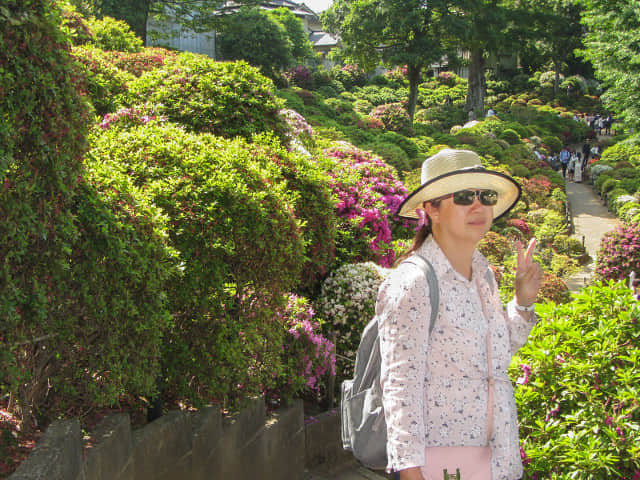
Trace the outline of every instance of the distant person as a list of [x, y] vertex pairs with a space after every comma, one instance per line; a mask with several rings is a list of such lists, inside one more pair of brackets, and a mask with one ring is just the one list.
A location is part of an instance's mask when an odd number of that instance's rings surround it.
[[564, 148], [563, 148], [559, 155], [559, 157], [561, 165], [563, 178], [566, 178], [567, 170], [568, 166], [571, 156], [569, 149], [566, 147]]
[[471, 108], [468, 113], [468, 121], [470, 122], [475, 120], [476, 119], [475, 112], [473, 108]]
[[491, 108], [490, 107], [487, 113], [487, 117], [492, 116], [493, 116], [497, 113]]

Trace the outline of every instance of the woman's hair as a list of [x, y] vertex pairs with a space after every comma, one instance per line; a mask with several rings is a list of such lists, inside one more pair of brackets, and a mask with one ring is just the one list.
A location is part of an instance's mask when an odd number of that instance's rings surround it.
[[[420, 248], [429, 235], [432, 234], [431, 222], [429, 218], [429, 222], [424, 224], [416, 233], [413, 240], [412, 244], [408, 250], [400, 256], [399, 256], [393, 266], [397, 266], [403, 261]], [[435, 207], [439, 207], [441, 200], [440, 198], [423, 203], [431, 203]]]
[[408, 250], [396, 259], [394, 266], [397, 266], [403, 261], [420, 248], [429, 235], [432, 233], [430, 225], [425, 224], [417, 231], [414, 237], [412, 244]]

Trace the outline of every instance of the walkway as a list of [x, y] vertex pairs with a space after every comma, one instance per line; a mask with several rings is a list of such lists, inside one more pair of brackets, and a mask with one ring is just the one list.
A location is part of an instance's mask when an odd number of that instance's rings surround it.
[[567, 195], [573, 220], [574, 232], [572, 236], [583, 242], [588, 254], [593, 258], [582, 270], [570, 278], [566, 283], [572, 292], [578, 291], [584, 286], [589, 284], [595, 268], [595, 258], [600, 246], [601, 239], [605, 233], [613, 229], [620, 224], [619, 219], [609, 212], [588, 182], [578, 183], [567, 181], [566, 186]]

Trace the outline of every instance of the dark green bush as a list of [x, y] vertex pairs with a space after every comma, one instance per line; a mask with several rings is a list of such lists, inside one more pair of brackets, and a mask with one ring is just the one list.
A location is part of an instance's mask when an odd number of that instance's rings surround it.
[[410, 138], [395, 132], [386, 132], [379, 136], [379, 140], [386, 142], [394, 143], [400, 147], [405, 151], [409, 158], [415, 158], [419, 153], [419, 149], [415, 142]]
[[301, 219], [294, 217], [298, 194], [289, 191], [281, 169], [272, 159], [283, 153], [266, 144], [254, 149], [239, 138], [233, 141], [207, 135], [193, 135], [175, 126], [150, 123], [130, 130], [108, 129], [96, 140], [92, 152], [95, 165], [105, 165], [100, 170], [106, 178], [111, 170], [128, 174], [141, 193], [167, 214], [169, 241], [178, 252], [182, 271], [169, 293], [169, 305], [174, 315], [172, 327], [165, 336], [163, 360], [168, 393], [194, 402], [217, 401], [235, 404], [271, 385], [278, 368], [283, 331], [268, 319], [281, 301], [282, 295], [298, 283], [305, 259]]
[[602, 184], [600, 191], [600, 195], [604, 195], [616, 188], [620, 185], [620, 181], [613, 178], [612, 178], [605, 180]]
[[597, 284], [577, 294], [572, 302], [564, 305], [546, 304], [537, 309], [541, 319], [530, 335], [528, 341], [511, 363], [510, 374], [514, 381], [526, 478], [589, 479], [631, 478], [638, 470], [637, 448], [640, 428], [640, 411], [637, 406], [640, 353], [637, 340], [639, 310], [631, 291], [621, 283]]
[[602, 191], [603, 185], [606, 181], [611, 180], [615, 180], [613, 176], [613, 171], [608, 171], [610, 172], [605, 172], [598, 175], [594, 185], [596, 190], [599, 195], [603, 195]]
[[558, 154], [562, 150], [563, 146], [562, 141], [558, 137], [549, 135], [542, 137], [542, 143], [550, 149], [550, 153], [554, 154]]
[[375, 143], [367, 145], [365, 149], [369, 150], [383, 158], [384, 162], [391, 165], [400, 176], [405, 172], [411, 170], [412, 166], [406, 153], [401, 147], [394, 143], [386, 142], [381, 140]]
[[184, 125], [191, 131], [209, 133], [231, 138], [238, 135], [248, 139], [254, 134], [269, 131], [274, 133], [284, 141], [286, 125], [277, 115], [282, 103], [274, 94], [274, 87], [271, 81], [261, 75], [257, 69], [243, 62], [217, 62], [205, 56], [187, 53], [182, 53], [167, 67], [150, 71], [135, 79], [130, 83], [127, 104], [133, 106], [139, 103], [141, 98], [147, 102], [161, 106], [159, 113], [167, 116], [169, 120]]

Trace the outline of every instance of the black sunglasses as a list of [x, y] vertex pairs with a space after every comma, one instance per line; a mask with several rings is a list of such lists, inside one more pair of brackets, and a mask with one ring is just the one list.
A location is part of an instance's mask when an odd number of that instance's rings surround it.
[[466, 206], [473, 204], [476, 197], [477, 197], [481, 204], [485, 206], [493, 206], [497, 204], [498, 198], [498, 193], [493, 190], [461, 190], [444, 196], [437, 199], [438, 200], [444, 199], [452, 197], [454, 204]]

